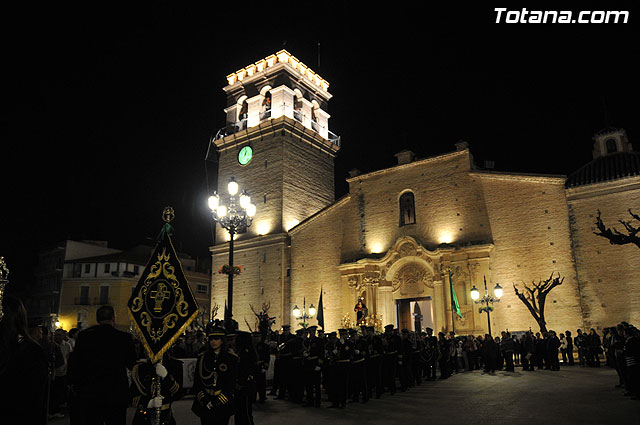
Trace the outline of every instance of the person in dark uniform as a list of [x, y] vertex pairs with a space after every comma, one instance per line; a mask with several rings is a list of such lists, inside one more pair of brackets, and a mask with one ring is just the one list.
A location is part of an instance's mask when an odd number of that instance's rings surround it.
[[520, 349], [521, 351], [521, 360], [523, 371], [535, 371], [535, 342], [533, 336], [530, 331], [527, 331], [521, 341]]
[[324, 342], [316, 336], [316, 332], [317, 326], [311, 326], [307, 328], [308, 337], [305, 341], [305, 349], [303, 355], [304, 362], [303, 367], [303, 372], [305, 385], [306, 401], [306, 406], [310, 406], [321, 407], [321, 372], [325, 357], [324, 348]]
[[[176, 425], [171, 408], [171, 403], [181, 398], [183, 394], [182, 387], [182, 361], [172, 358], [169, 354], [165, 354], [162, 360], [154, 365], [148, 359], [137, 363], [133, 368], [131, 374], [130, 396], [131, 404], [136, 410], [132, 425], [147, 425], [156, 424], [158, 412], [160, 416], [159, 425]], [[157, 395], [158, 385], [160, 385], [160, 395]]]
[[384, 391], [384, 383], [383, 364], [385, 351], [384, 346], [384, 342], [381, 335], [375, 334], [373, 326], [367, 327], [368, 338], [370, 339], [369, 348], [369, 354], [366, 367], [367, 367], [369, 397], [373, 396], [373, 390], [375, 387], [375, 397], [379, 399], [382, 395]]
[[399, 343], [398, 356], [398, 370], [401, 393], [407, 390], [411, 384], [411, 362], [412, 352], [413, 352], [409, 338], [409, 333], [408, 329], [402, 329]]
[[324, 347], [325, 356], [324, 357], [324, 363], [322, 371], [322, 383], [327, 393], [329, 401], [333, 404], [329, 407], [338, 407], [336, 402], [334, 406], [334, 400], [336, 400], [336, 387], [334, 377], [335, 363], [337, 359], [337, 332], [330, 332], [327, 337]]
[[566, 348], [566, 354], [568, 358], [568, 365], [573, 366], [575, 363], [573, 354], [574, 350], [573, 338], [571, 332], [572, 331], [567, 330], [566, 332], [565, 330]]
[[426, 376], [428, 380], [435, 380], [437, 372], [438, 352], [438, 342], [437, 338], [433, 334], [433, 329], [428, 327], [426, 331], [424, 353]]
[[421, 385], [422, 381], [423, 369], [423, 358], [422, 360], [423, 341], [418, 332], [411, 333], [412, 353], [411, 363], [413, 384], [416, 385]]
[[[536, 333], [536, 337], [534, 345], [534, 349], [535, 365], [538, 369], [544, 369], [544, 363], [546, 356], [546, 342], [544, 338], [539, 334], [541, 333]], [[546, 331], [544, 334], [546, 335]]]
[[289, 339], [286, 344], [290, 346], [291, 356], [288, 373], [288, 388], [290, 395], [290, 400], [296, 403], [302, 403], [304, 395], [304, 386], [305, 384], [302, 378], [303, 376], [303, 344], [306, 340], [306, 332], [304, 328], [301, 328], [296, 331], [295, 337]]
[[75, 348], [70, 357], [68, 374], [73, 388], [73, 397], [71, 413], [71, 423], [86, 424], [84, 423], [98, 424], [103, 423], [124, 425], [126, 421], [126, 410], [129, 403], [129, 384], [127, 374], [127, 369], [131, 370], [136, 362], [136, 352], [131, 334], [117, 330], [115, 326], [115, 313], [113, 307], [107, 305], [99, 308], [96, 314], [98, 325], [89, 328], [80, 332], [76, 341]]
[[252, 341], [258, 357], [258, 367], [254, 376], [255, 382], [255, 390], [251, 398], [255, 403], [256, 399], [260, 403], [264, 403], [266, 400], [266, 373], [270, 364], [270, 347], [262, 338], [262, 332], [252, 332]]
[[484, 372], [490, 373], [494, 373], [496, 369], [498, 361], [499, 353], [499, 347], [496, 343], [492, 336], [485, 334], [485, 336], [482, 351], [483, 349]]
[[384, 338], [385, 346], [385, 354], [383, 359], [384, 379], [384, 384], [392, 396], [396, 391], [396, 377], [398, 357], [398, 348], [394, 336], [394, 325], [390, 324], [385, 326]]
[[192, 406], [192, 410], [200, 419], [202, 425], [227, 425], [230, 417], [234, 414], [234, 395], [237, 377], [238, 356], [228, 351], [225, 339], [225, 329], [217, 325], [211, 325], [207, 327], [208, 346], [206, 350], [198, 356], [194, 376], [194, 390], [195, 396]]
[[450, 342], [445, 336], [444, 332], [439, 332], [438, 337], [438, 362], [440, 370], [440, 379], [446, 379], [451, 376], [450, 361]]
[[350, 329], [349, 332], [350, 336], [350, 340], [353, 346], [352, 359], [350, 365], [350, 394], [354, 402], [358, 402], [360, 399], [360, 395], [362, 395], [362, 402], [365, 403], [369, 400], [369, 395], [367, 387], [366, 362], [366, 357], [368, 350], [367, 342], [365, 338], [361, 338], [358, 334], [356, 329]]
[[45, 389], [48, 378], [48, 367], [46, 354], [40, 345], [29, 335], [26, 309], [20, 299], [10, 296], [4, 296], [2, 300], [3, 317], [0, 321], [0, 399], [2, 403], [0, 414], [3, 424], [45, 424], [47, 420], [46, 397]]
[[274, 370], [274, 384], [277, 388], [277, 399], [285, 399], [287, 391], [290, 391], [291, 370], [292, 358], [293, 354], [291, 345], [286, 343], [291, 339], [296, 337], [290, 333], [290, 325], [286, 324], [282, 326], [283, 333], [279, 336], [277, 357], [275, 361]]
[[547, 344], [546, 349], [547, 357], [546, 361], [547, 365], [547, 369], [554, 371], [560, 371], [558, 352], [561, 344], [559, 339], [556, 335], [555, 331], [551, 330], [547, 334]]
[[340, 329], [340, 338], [335, 343], [334, 353], [336, 358], [333, 367], [332, 379], [333, 395], [332, 403], [331, 407], [335, 407], [342, 408], [346, 407], [346, 403], [348, 391], [348, 379], [351, 359], [353, 351], [353, 345], [348, 339], [348, 334], [347, 329]]
[[254, 392], [254, 377], [258, 370], [258, 356], [251, 341], [251, 337], [249, 332], [241, 331], [236, 331], [236, 353], [239, 358], [235, 396], [235, 416], [234, 423], [237, 425], [253, 425], [252, 404], [250, 397]]

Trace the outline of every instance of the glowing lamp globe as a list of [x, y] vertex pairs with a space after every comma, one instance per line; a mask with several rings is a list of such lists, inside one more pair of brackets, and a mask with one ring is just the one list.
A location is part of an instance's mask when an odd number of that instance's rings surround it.
[[471, 297], [474, 301], [479, 299], [480, 297], [480, 293], [478, 289], [474, 285], [470, 291]]
[[503, 288], [498, 284], [497, 283], [494, 289], [494, 293], [497, 298], [501, 298], [503, 294]]

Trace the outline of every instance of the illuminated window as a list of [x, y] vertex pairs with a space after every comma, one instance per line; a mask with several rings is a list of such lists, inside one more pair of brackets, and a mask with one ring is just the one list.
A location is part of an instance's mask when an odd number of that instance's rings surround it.
[[239, 112], [238, 120], [240, 121], [240, 129], [242, 130], [246, 129], [248, 114], [248, 104], [245, 99], [242, 103]]
[[302, 106], [303, 108], [302, 102], [297, 94], [296, 95], [294, 99], [294, 117], [297, 121], [302, 122]]
[[416, 220], [415, 215], [415, 207], [414, 196], [412, 192], [406, 192], [401, 196], [399, 201], [400, 217], [400, 226], [415, 224]]
[[262, 105], [263, 111], [260, 115], [261, 120], [262, 119], [266, 119], [271, 117], [272, 98], [270, 92], [266, 92]]

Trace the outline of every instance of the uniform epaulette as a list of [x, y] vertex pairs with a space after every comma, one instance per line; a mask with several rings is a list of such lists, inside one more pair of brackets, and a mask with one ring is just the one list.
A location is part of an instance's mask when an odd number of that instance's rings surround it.
[[143, 383], [140, 381], [139, 372], [140, 363], [136, 363], [133, 368], [131, 374], [131, 380], [133, 381], [141, 395], [147, 395], [147, 393], [145, 390]]

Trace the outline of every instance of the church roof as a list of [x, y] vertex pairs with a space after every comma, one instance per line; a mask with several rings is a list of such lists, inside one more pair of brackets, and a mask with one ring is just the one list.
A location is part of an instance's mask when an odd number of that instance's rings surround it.
[[640, 152], [619, 152], [596, 158], [573, 173], [566, 180], [565, 187], [569, 188], [604, 182], [640, 175]]

